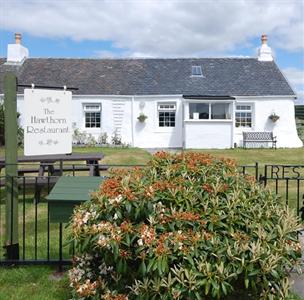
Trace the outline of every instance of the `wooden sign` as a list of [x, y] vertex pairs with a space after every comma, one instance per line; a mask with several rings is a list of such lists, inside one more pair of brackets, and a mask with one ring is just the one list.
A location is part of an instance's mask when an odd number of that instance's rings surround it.
[[61, 154], [67, 154], [72, 152], [72, 125], [71, 121], [72, 97], [72, 92], [63, 90], [29, 89], [24, 89], [24, 114], [23, 118], [24, 122], [24, 155], [38, 155]]

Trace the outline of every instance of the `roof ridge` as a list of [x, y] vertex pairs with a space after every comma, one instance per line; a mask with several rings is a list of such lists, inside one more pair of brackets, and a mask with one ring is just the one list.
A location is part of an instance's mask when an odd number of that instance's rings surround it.
[[253, 57], [230, 57], [226, 56], [228, 57], [154, 57], [156, 58], [146, 57], [148, 58], [141, 57], [135, 58], [137, 57], [133, 57], [127, 58], [129, 57], [119, 58], [88, 58], [78, 57], [80, 58], [74, 57], [30, 57], [25, 60], [37, 59], [41, 59], [68, 60], [107, 60], [111, 61], [116, 60], [192, 60], [213, 59], [227, 59], [238, 60], [236, 59], [244, 60], [242, 59], [247, 60], [251, 59], [253, 60], [257, 60], [257, 58]]

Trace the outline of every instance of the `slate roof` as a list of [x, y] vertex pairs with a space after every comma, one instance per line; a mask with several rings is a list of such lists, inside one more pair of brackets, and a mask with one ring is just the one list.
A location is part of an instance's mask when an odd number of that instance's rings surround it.
[[[284, 77], [274, 62], [260, 62], [254, 58], [200, 58], [164, 59], [77, 59], [43, 58], [28, 58], [17, 71], [18, 82], [24, 84], [48, 85], [61, 86], [65, 85], [80, 88], [73, 94], [92, 95], [171, 95], [175, 94], [192, 95], [228, 96], [254, 96], [277, 95], [294, 95], [293, 91]], [[0, 94], [3, 94], [3, 73], [10, 67], [4, 64], [5, 60], [0, 58]], [[204, 77], [191, 77], [191, 69], [192, 65], [201, 65]], [[18, 93], [22, 93], [22, 89], [19, 89]]]

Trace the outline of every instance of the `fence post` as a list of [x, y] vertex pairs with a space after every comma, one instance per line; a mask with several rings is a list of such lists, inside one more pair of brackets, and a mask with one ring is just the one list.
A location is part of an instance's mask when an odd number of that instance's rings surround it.
[[258, 162], [255, 162], [255, 178], [258, 183], [259, 177], [259, 167]]
[[7, 73], [4, 78], [4, 100], [5, 138], [5, 174], [6, 196], [6, 239], [5, 243], [6, 253], [6, 259], [19, 259], [18, 221], [18, 195], [17, 150], [17, 101], [16, 97], [17, 93], [17, 79], [14, 73]]
[[264, 186], [265, 188], [267, 184], [267, 178], [268, 180], [267, 175], [268, 177], [267, 170], [268, 166], [266, 164], [264, 167], [264, 176], [262, 178]]

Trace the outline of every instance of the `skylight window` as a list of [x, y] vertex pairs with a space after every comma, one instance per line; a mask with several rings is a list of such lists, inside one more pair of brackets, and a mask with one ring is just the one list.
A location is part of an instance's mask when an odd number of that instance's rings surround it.
[[201, 76], [201, 77], [203, 76], [202, 71], [202, 70], [201, 66], [192, 66], [192, 74], [190, 75], [195, 76]]

